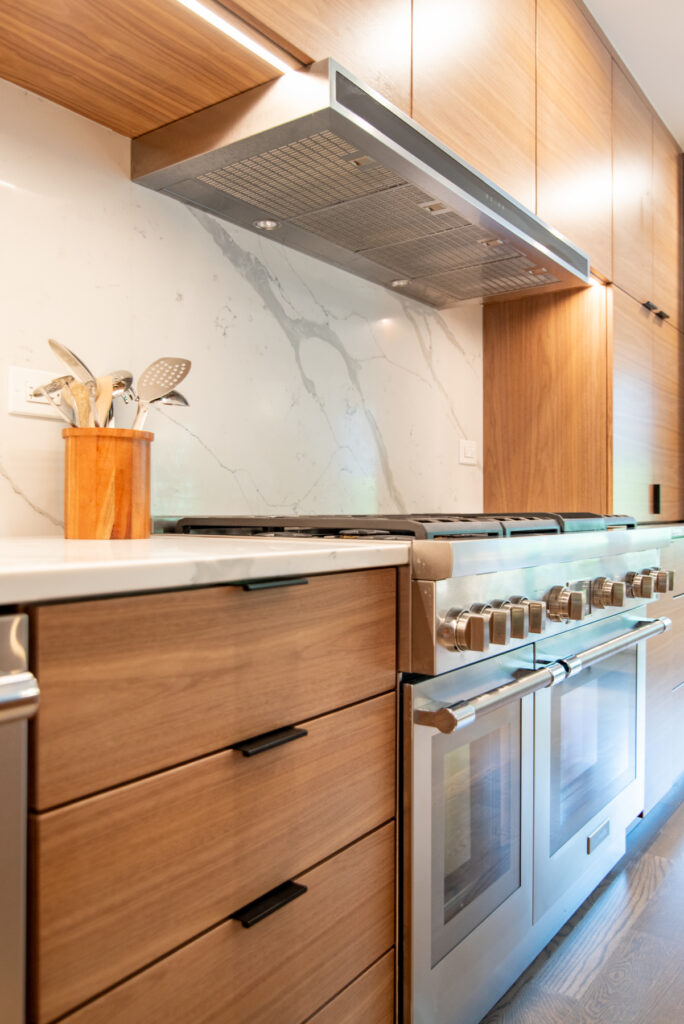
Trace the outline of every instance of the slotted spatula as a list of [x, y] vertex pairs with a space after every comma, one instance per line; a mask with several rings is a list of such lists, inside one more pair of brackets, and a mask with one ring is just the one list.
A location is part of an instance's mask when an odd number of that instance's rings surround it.
[[150, 404], [173, 391], [177, 386], [187, 375], [191, 367], [190, 360], [171, 357], [163, 357], [156, 360], [144, 370], [138, 382], [137, 389], [139, 405], [132, 429], [140, 430], [143, 426]]

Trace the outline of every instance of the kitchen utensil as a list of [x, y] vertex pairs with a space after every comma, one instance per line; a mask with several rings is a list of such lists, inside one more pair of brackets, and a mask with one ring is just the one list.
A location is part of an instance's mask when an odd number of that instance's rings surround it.
[[92, 415], [95, 426], [100, 426], [95, 402], [97, 387], [96, 379], [87, 367], [71, 350], [52, 339], [47, 339], [52, 350], [70, 370], [76, 379], [88, 388], [89, 396], [89, 401]]
[[163, 357], [156, 360], [145, 369], [139, 380], [137, 389], [139, 406], [132, 429], [142, 429], [151, 402], [158, 400], [169, 394], [187, 375], [191, 367], [190, 360], [172, 357]]
[[97, 416], [101, 424], [107, 424], [112, 406], [113, 384], [113, 379], [111, 375], [106, 375], [97, 379], [97, 385], [96, 404]]
[[[130, 371], [124, 370], [113, 371], [108, 375], [112, 377], [112, 399], [121, 396], [126, 404], [132, 395], [133, 375]], [[115, 428], [115, 417], [113, 401], [112, 400], [105, 426]]]
[[156, 400], [161, 404], [171, 406], [186, 407], [190, 404], [182, 393], [176, 390], [174, 390]]
[[91, 408], [89, 392], [88, 388], [78, 380], [74, 379], [64, 390], [67, 391], [76, 411], [77, 426], [82, 427], [87, 427], [91, 426]]
[[59, 392], [63, 392], [61, 387], [55, 391], [50, 390], [50, 384], [38, 386], [31, 393], [33, 397], [45, 397], [59, 414], [70, 426], [74, 426], [74, 420], [61, 408], [61, 395], [59, 400], [54, 396]]

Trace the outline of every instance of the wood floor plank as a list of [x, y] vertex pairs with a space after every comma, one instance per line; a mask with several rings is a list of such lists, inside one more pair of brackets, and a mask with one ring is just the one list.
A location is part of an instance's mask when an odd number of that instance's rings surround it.
[[650, 853], [672, 860], [681, 860], [684, 864], [684, 802], [682, 802], [662, 828], [649, 848]]
[[538, 988], [533, 984], [529, 984], [523, 994], [510, 998], [508, 992], [492, 1011], [482, 1020], [479, 1024], [583, 1024], [576, 1001]]
[[577, 999], [582, 997], [604, 966], [619, 942], [635, 923], [654, 895], [668, 872], [669, 861], [646, 854], [617, 876], [558, 948], [538, 974], [534, 983], [550, 992]]
[[650, 1019], [662, 1024], [661, 1018], [649, 1017], [655, 1003], [664, 990], [670, 989], [676, 983], [679, 970], [678, 959], [673, 957], [666, 941], [632, 928], [615, 947], [613, 952], [580, 1001], [581, 1019], [584, 1024], [641, 1024]]

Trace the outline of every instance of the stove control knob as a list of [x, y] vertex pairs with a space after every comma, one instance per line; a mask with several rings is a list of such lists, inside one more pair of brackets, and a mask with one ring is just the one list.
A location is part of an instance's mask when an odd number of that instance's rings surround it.
[[627, 573], [625, 580], [627, 587], [628, 596], [638, 598], [649, 599], [653, 597], [654, 589], [654, 579], [647, 570], [641, 573], [631, 572]]
[[455, 608], [450, 610], [437, 628], [437, 641], [449, 651], [469, 651], [486, 652], [489, 647], [490, 638], [489, 631], [489, 621], [485, 616], [473, 613], [464, 609]]
[[604, 577], [599, 577], [592, 582], [591, 595], [592, 604], [597, 608], [614, 607], [623, 607], [626, 595], [626, 584], [622, 581], [609, 579]]
[[585, 596], [584, 591], [574, 591], [562, 586], [558, 586], [551, 589], [546, 596], [546, 600], [549, 618], [557, 622], [561, 622], [570, 620], [579, 621], [584, 617], [586, 611]]
[[510, 601], [513, 606], [522, 606], [527, 608], [529, 623], [529, 632], [536, 634], [543, 633], [546, 628], [547, 620], [547, 607], [545, 601], [533, 601], [523, 596], [515, 595], [510, 598]]
[[506, 600], [496, 600], [491, 602], [493, 607], [497, 609], [504, 609], [510, 617], [510, 633], [512, 638], [517, 639], [526, 639], [528, 635], [530, 627], [528, 603], [518, 603], [514, 604], [510, 601]]
[[490, 604], [474, 603], [471, 607], [471, 611], [484, 617], [487, 621], [489, 625], [489, 634], [490, 642], [494, 645], [505, 645], [509, 643], [511, 638], [511, 620], [508, 611], [504, 609], [495, 608]]
[[641, 572], [650, 575], [653, 579], [655, 592], [660, 593], [664, 593], [674, 589], [674, 572], [662, 570], [658, 567], [652, 567]]

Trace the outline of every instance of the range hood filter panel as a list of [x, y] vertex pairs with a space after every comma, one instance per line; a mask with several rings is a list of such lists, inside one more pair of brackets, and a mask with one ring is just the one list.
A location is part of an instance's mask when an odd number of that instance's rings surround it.
[[587, 257], [449, 151], [418, 126], [331, 61], [324, 61], [305, 71], [297, 71], [133, 140], [133, 180], [254, 231], [256, 221], [267, 219], [279, 222], [269, 237], [387, 287], [398, 277], [407, 281], [401, 292], [436, 307], [447, 307], [465, 299], [579, 286], [589, 283]]

